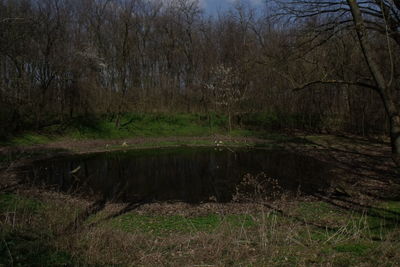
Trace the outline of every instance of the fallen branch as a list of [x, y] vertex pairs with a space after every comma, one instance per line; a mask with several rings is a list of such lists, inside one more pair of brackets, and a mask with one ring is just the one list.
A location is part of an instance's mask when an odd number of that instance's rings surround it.
[[377, 86], [362, 82], [356, 82], [340, 80], [317, 80], [315, 81], [309, 82], [294, 88], [293, 91], [300, 91], [306, 89], [311, 86], [320, 84], [324, 85], [329, 84], [348, 85], [357, 86], [362, 87], [369, 88], [375, 91], [378, 91], [378, 87]]

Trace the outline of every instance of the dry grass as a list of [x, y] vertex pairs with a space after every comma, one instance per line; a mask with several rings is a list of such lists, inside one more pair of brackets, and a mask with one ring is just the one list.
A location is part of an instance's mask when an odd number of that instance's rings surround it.
[[[35, 245], [40, 244], [48, 249], [30, 256], [29, 260], [37, 260], [38, 265], [49, 266], [59, 263], [79, 265], [166, 266], [347, 266], [396, 266], [400, 261], [400, 229], [397, 223], [390, 228], [381, 221], [373, 221], [367, 212], [361, 214], [351, 210], [342, 210], [327, 204], [308, 199], [271, 203], [275, 207], [279, 207], [279, 212], [260, 204], [231, 203], [227, 204], [210, 203], [193, 206], [183, 203], [168, 204], [164, 203], [146, 205], [125, 214], [112, 218], [107, 218], [121, 209], [123, 205], [110, 204], [99, 213], [88, 218], [85, 224], [71, 232], [66, 230], [76, 216], [86, 208], [89, 203], [65, 196], [43, 192], [34, 194], [30, 191], [7, 196], [6, 207], [1, 209], [1, 237], [3, 245], [0, 246], [0, 263], [9, 264], [11, 259], [15, 263], [19, 262], [18, 253], [24, 252], [16, 244], [18, 240], [27, 240]], [[142, 223], [150, 224], [149, 228], [141, 228]], [[26, 198], [26, 194], [36, 196]]]

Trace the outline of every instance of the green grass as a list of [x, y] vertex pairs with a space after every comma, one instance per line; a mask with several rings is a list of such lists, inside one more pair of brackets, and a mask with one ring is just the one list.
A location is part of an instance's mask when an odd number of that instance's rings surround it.
[[386, 201], [388, 202], [383, 202], [381, 205], [382, 208], [395, 213], [399, 213], [397, 215], [395, 214], [388, 215], [394, 217], [400, 220], [400, 201]]
[[226, 126], [227, 122], [225, 116], [212, 115], [211, 124], [207, 116], [195, 114], [140, 114], [128, 113], [123, 116], [121, 120], [120, 127], [116, 127], [115, 121], [105, 117], [99, 117], [77, 118], [62, 124], [54, 125], [43, 129], [39, 132], [27, 132], [11, 138], [1, 143], [4, 145], [24, 145], [41, 144], [65, 138], [81, 140], [84, 139], [117, 139], [133, 137], [156, 137], [179, 136], [208, 136], [212, 134], [227, 134]]
[[36, 144], [43, 144], [48, 143], [53, 140], [55, 139], [49, 135], [34, 133], [24, 133], [24, 134], [17, 136], [6, 142], [3, 144], [11, 144], [20, 146]]
[[215, 121], [211, 126], [205, 116], [194, 114], [126, 114], [122, 117], [119, 129], [116, 127], [114, 121], [107, 120], [106, 118], [100, 119], [93, 118], [94, 122], [88, 123], [79, 123], [71, 124], [66, 130], [66, 135], [72, 138], [81, 139], [93, 139], [91, 138], [114, 139], [132, 137], [153, 137], [176, 136], [204, 136], [216, 133], [221, 133], [226, 132], [224, 125], [226, 119], [216, 116]]
[[362, 256], [368, 253], [372, 246], [364, 244], [358, 243], [346, 243], [348, 244], [344, 244], [336, 246], [334, 248], [337, 252], [346, 253], [350, 253], [354, 254], [358, 256]]
[[20, 196], [13, 194], [0, 194], [0, 212], [22, 212], [20, 211], [32, 213], [36, 212], [41, 208], [42, 204], [42, 203], [34, 199]]
[[[300, 129], [314, 132], [319, 129], [328, 128], [333, 130], [343, 128], [342, 122], [338, 122], [336, 118], [322, 118], [318, 116], [304, 116], [304, 114], [290, 114], [271, 112], [260, 112], [241, 114], [234, 118], [232, 131], [228, 132], [228, 119], [226, 115], [214, 113], [206, 114], [182, 113], [135, 113], [131, 112], [123, 114], [120, 121], [120, 126], [116, 127], [116, 117], [109, 115], [91, 115], [78, 117], [37, 130], [28, 130], [19, 134], [11, 133], [3, 133], [8, 139], [0, 141], [0, 145], [26, 145], [41, 144], [64, 139], [117, 139], [139, 137], [195, 136], [208, 136], [216, 134], [229, 135], [236, 137], [255, 137], [273, 140], [277, 142], [296, 142], [307, 144], [322, 141], [329, 141], [325, 137], [295, 138], [277, 134], [283, 130], [292, 129]], [[50, 123], [53, 118], [50, 116], [47, 122]], [[32, 129], [32, 124], [27, 124], [30, 129]]]
[[129, 232], [140, 232], [156, 234], [162, 234], [174, 232], [178, 233], [197, 232], [208, 232], [216, 229], [225, 223], [233, 227], [250, 227], [255, 225], [254, 219], [247, 215], [229, 215], [224, 217], [214, 214], [210, 214], [205, 216], [191, 217], [188, 218], [183, 216], [157, 216], [141, 215], [133, 213], [129, 213], [118, 217], [109, 222], [109, 226]]
[[27, 132], [11, 137], [7, 140], [0, 141], [0, 145], [12, 145], [19, 146], [48, 143], [54, 141], [66, 139], [82, 140], [89, 139], [117, 139], [141, 137], [165, 137], [174, 136], [197, 137], [208, 136], [217, 134], [224, 135], [229, 135], [235, 137], [257, 137], [272, 140], [278, 143], [292, 141], [301, 142], [305, 142], [305, 139], [298, 138], [294, 140], [290, 137], [284, 135], [271, 133], [271, 127], [263, 121], [269, 119], [264, 116], [256, 116], [250, 122], [234, 127], [231, 133], [228, 130], [228, 121], [226, 115], [211, 114], [207, 115], [201, 114], [191, 114], [179, 113], [175, 114], [149, 113], [127, 113], [122, 116], [119, 128], [115, 124], [115, 118], [110, 118], [106, 116], [93, 117], [95, 116], [75, 118], [60, 124], [49, 126], [38, 131]]

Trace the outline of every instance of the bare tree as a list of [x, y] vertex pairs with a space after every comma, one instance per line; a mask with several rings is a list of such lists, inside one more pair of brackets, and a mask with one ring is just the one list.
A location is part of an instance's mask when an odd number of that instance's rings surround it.
[[[399, 102], [395, 100], [395, 95], [391, 92], [390, 88], [394, 78], [392, 77], [387, 82], [380, 67], [374, 58], [373, 49], [368, 39], [368, 32], [361, 11], [359, 4], [354, 0], [347, 0], [351, 10], [355, 28], [362, 51], [372, 76], [376, 84], [375, 90], [379, 93], [390, 121], [390, 133], [393, 156], [396, 163], [400, 166], [400, 111]], [[388, 6], [382, 1], [375, 1], [380, 2], [382, 9], [382, 15], [385, 19], [387, 24], [387, 28], [391, 30], [391, 32], [387, 34], [392, 36], [397, 42], [399, 36], [397, 30], [400, 26], [399, 21], [397, 27], [393, 29], [392, 22], [393, 18], [389, 14], [388, 8], [398, 8], [393, 11], [395, 16], [400, 14], [400, 1], [394, 1], [395, 5]]]
[[[288, 16], [286, 18], [293, 19], [297, 21], [307, 22], [313, 19], [316, 21], [311, 28], [312, 32], [311, 37], [307, 41], [319, 39], [312, 47], [312, 50], [320, 46], [328, 40], [344, 31], [354, 29], [357, 35], [357, 39], [367, 66], [369, 71], [369, 77], [352, 77], [346, 80], [329, 79], [330, 73], [325, 74], [322, 79], [312, 80], [297, 86], [295, 90], [300, 90], [317, 85], [328, 85], [330, 84], [352, 86], [358, 86], [370, 89], [376, 92], [382, 102], [389, 120], [390, 125], [389, 127], [393, 157], [396, 163], [400, 163], [399, 159], [400, 155], [400, 126], [398, 90], [394, 75], [395, 71], [395, 62], [393, 56], [393, 47], [394, 43], [398, 45], [399, 31], [400, 22], [399, 17], [400, 11], [398, 1], [370, 0], [360, 2], [355, 0], [339, 1], [317, 0], [300, 0], [298, 1], [278, 1], [279, 6], [283, 9], [280, 15]], [[371, 36], [377, 36], [386, 41], [386, 55], [377, 54], [372, 43]], [[376, 57], [383, 57], [380, 61], [388, 60], [389, 64], [386, 63], [380, 64]], [[310, 26], [306, 25], [306, 28], [309, 32]], [[387, 76], [385, 71], [389, 71]], [[308, 49], [305, 53], [309, 53]]]

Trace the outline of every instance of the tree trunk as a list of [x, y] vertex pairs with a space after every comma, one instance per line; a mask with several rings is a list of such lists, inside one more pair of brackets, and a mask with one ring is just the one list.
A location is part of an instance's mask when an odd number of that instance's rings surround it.
[[383, 74], [373, 55], [373, 50], [368, 39], [366, 26], [364, 22], [360, 8], [356, 0], [347, 0], [347, 2], [350, 7], [356, 31], [361, 48], [369, 69], [376, 83], [378, 92], [384, 105], [387, 114], [390, 120], [390, 135], [393, 159], [398, 166], [400, 166], [400, 114], [397, 104], [395, 101], [386, 82]]

